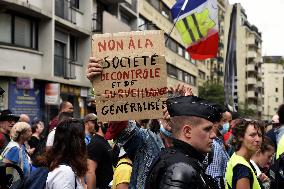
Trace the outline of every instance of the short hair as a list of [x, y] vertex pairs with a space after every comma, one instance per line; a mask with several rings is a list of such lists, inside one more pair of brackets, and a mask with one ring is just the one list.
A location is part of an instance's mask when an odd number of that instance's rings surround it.
[[60, 104], [59, 109], [59, 111], [63, 110], [69, 102], [71, 104], [69, 101], [64, 101]]
[[197, 126], [203, 122], [201, 121], [205, 118], [201, 118], [196, 116], [175, 116], [170, 118], [170, 127], [171, 125], [173, 135], [176, 136], [179, 134], [182, 128], [185, 124], [189, 124], [195, 126]]
[[280, 124], [284, 124], [284, 104], [281, 104], [278, 109], [277, 113], [279, 117], [279, 122]]
[[27, 123], [25, 122], [17, 122], [12, 128], [10, 134], [10, 136], [12, 140], [18, 142], [19, 139], [21, 134], [25, 132], [32, 127]]
[[240, 139], [241, 138], [243, 138], [246, 132], [248, 126], [251, 125], [252, 125], [261, 132], [262, 136], [264, 136], [264, 126], [260, 121], [254, 120], [248, 120], [250, 121], [243, 119], [239, 119], [236, 123], [234, 127], [232, 128], [233, 140], [232, 144], [236, 152], [237, 151], [240, 149], [242, 142]]
[[31, 126], [32, 133], [35, 133], [37, 128], [38, 128], [39, 120], [38, 122], [34, 122]]

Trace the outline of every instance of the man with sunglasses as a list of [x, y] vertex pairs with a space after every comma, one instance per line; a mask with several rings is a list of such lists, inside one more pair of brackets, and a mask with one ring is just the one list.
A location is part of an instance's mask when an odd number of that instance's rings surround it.
[[95, 133], [95, 126], [97, 123], [97, 118], [96, 114], [92, 113], [91, 113], [87, 115], [86, 115], [84, 119], [85, 135], [85, 142], [87, 146], [90, 142], [94, 133]]
[[4, 136], [5, 141], [4, 142], [0, 148], [0, 153], [4, 150], [6, 146], [10, 141], [11, 140], [9, 135], [10, 133], [10, 131], [14, 125], [19, 119], [19, 116], [18, 116], [14, 114], [8, 109], [0, 112], [0, 133], [3, 137]]

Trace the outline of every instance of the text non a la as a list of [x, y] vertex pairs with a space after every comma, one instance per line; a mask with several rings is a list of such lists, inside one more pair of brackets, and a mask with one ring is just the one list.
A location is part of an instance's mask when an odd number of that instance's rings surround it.
[[118, 51], [126, 49], [132, 50], [146, 48], [151, 48], [153, 47], [153, 43], [151, 39], [147, 38], [138, 39], [134, 39], [131, 37], [130, 36], [129, 40], [119, 39], [120, 40], [111, 39], [107, 40], [99, 41], [97, 45], [99, 50], [99, 52], [112, 51]]

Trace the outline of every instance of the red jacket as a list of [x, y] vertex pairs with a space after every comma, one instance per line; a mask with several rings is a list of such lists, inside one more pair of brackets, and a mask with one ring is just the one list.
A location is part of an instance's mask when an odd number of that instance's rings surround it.
[[49, 123], [49, 132], [57, 126], [58, 122], [58, 116], [54, 117]]

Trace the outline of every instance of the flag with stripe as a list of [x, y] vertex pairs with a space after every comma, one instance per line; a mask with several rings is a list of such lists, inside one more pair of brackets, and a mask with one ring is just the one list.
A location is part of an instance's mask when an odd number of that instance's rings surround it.
[[236, 49], [236, 29], [237, 9], [237, 5], [236, 3], [233, 7], [230, 20], [230, 25], [228, 37], [228, 42], [226, 58], [225, 62], [225, 66], [224, 85], [225, 99], [227, 107], [231, 107], [231, 111], [237, 111], [238, 109], [238, 103], [237, 82], [237, 78]]
[[171, 10], [174, 21], [176, 23], [176, 27], [181, 36], [181, 38], [185, 45], [188, 52], [193, 59], [199, 60], [203, 60], [209, 58], [215, 58], [217, 54], [218, 46], [218, 11], [217, 0], [177, 0], [176, 4], [172, 8]]

